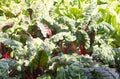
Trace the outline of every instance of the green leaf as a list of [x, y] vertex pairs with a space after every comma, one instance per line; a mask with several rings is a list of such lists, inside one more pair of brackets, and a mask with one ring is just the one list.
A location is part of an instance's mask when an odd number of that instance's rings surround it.
[[74, 20], [66, 16], [62, 16], [57, 19], [58, 21], [58, 23], [65, 25], [70, 28], [68, 29], [73, 32], [76, 32], [77, 27], [76, 29], [77, 24], [78, 23]]
[[10, 11], [5, 11], [4, 13], [6, 17], [11, 18], [16, 16]]
[[5, 69], [9, 69], [9, 67], [8, 63], [0, 62], [0, 68]]
[[1, 59], [0, 62], [0, 77], [4, 77], [5, 78], [9, 77], [9, 70], [14, 69], [16, 68], [17, 64], [17, 62], [15, 60], [11, 59]]
[[76, 39], [76, 37], [70, 32], [61, 32], [57, 33], [57, 34], [52, 36], [51, 40], [54, 42], [57, 42], [61, 40], [65, 40], [69, 42], [75, 41]]
[[50, 79], [52, 78], [48, 75], [43, 75], [39, 77], [36, 78], [39, 79]]
[[102, 4], [107, 4], [108, 2], [108, 0], [97, 0], [97, 4], [101, 5]]
[[3, 16], [3, 12], [0, 8], [0, 16]]
[[94, 48], [93, 52], [97, 55], [96, 57], [106, 64], [113, 65], [115, 65], [114, 58], [115, 54], [112, 47], [111, 46], [106, 44], [102, 44], [99, 48], [98, 45], [93, 46], [93, 50]]
[[24, 15], [29, 16], [29, 14], [28, 10], [24, 10], [23, 8], [22, 13]]
[[82, 16], [83, 16], [82, 13], [80, 9], [75, 7], [71, 7], [70, 10], [70, 14], [74, 16], [73, 18], [75, 19], [79, 19], [81, 15]]
[[17, 3], [20, 3], [22, 1], [20, 0], [13, 0]]
[[80, 13], [80, 10], [78, 8], [72, 7], [70, 8], [70, 12], [74, 14], [79, 13]]
[[18, 65], [17, 70], [20, 71], [22, 70], [20, 65], [19, 67]]
[[32, 60], [31, 62], [31, 66], [35, 67], [39, 66], [42, 67], [40, 66], [45, 66], [47, 64], [48, 60], [48, 56], [45, 50], [39, 50]]
[[87, 33], [88, 32], [86, 32], [83, 30], [78, 30], [76, 33], [76, 38], [77, 36], [78, 43], [83, 44], [84, 44], [86, 49], [88, 49], [90, 46], [90, 39]]
[[109, 23], [105, 22], [102, 22], [98, 24], [97, 28], [97, 32], [101, 34], [107, 33], [107, 34], [112, 32], [113, 31], [114, 31], [113, 25], [112, 27]]

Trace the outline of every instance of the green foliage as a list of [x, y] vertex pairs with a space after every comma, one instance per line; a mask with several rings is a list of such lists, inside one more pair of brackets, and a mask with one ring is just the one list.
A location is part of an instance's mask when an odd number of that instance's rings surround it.
[[87, 50], [90, 46], [90, 40], [88, 34], [83, 30], [78, 30], [76, 33], [76, 35], [78, 43], [86, 45], [85, 46]]
[[114, 66], [115, 65], [114, 58], [115, 53], [114, 52], [112, 47], [108, 45], [104, 44], [103, 44], [99, 46], [97, 45], [93, 47], [95, 48], [93, 48], [96, 55], [95, 54], [95, 58], [99, 61], [100, 61], [105, 64], [113, 65]]
[[[7, 79], [26, 79], [24, 78], [31, 79], [119, 79], [118, 73], [110, 69], [111, 65], [115, 68], [120, 72], [119, 67], [120, 58], [119, 54], [120, 40], [119, 41], [120, 35], [120, 24], [119, 20], [120, 16], [120, 2], [117, 0], [59, 0], [0, 0], [0, 77]], [[74, 55], [75, 52], [78, 55]]]
[[120, 34], [119, 32], [120, 28], [119, 30], [120, 22], [119, 24], [120, 13], [120, 9], [118, 9], [120, 4], [119, 5], [119, 1], [110, 0], [112, 1], [105, 1], [107, 2], [103, 1], [102, 2], [106, 3], [98, 6], [98, 10], [101, 14], [101, 18], [97, 21], [99, 22], [103, 21], [107, 22], [112, 25], [115, 29], [115, 31], [112, 36], [113, 42], [112, 40], [111, 45], [113, 45], [115, 47], [119, 47], [119, 43], [118, 39]]
[[[59, 74], [56, 79], [74, 79], [72, 78], [77, 79], [93, 79], [95, 78], [102, 79], [100, 78], [105, 79], [111, 79], [109, 78], [114, 79], [119, 79], [119, 77], [118, 73], [115, 73], [117, 72], [111, 70], [107, 68], [102, 67], [100, 68], [99, 69], [100, 64], [96, 63], [95, 64], [95, 60], [94, 62], [91, 57], [87, 56], [81, 56], [71, 57], [67, 56], [67, 60], [68, 64], [59, 68], [58, 69], [58, 73], [56, 74]], [[112, 74], [114, 75], [111, 75]], [[97, 76], [94, 76], [95, 75]]]
[[102, 22], [98, 24], [97, 29], [97, 33], [100, 34], [109, 34], [114, 31], [114, 28], [109, 24], [105, 22]]
[[[0, 76], [3, 77], [9, 78], [9, 73], [11, 69], [15, 69], [17, 66], [18, 65], [16, 61], [11, 59], [1, 59], [0, 62]], [[9, 72], [8, 73], [8, 71], [9, 71]]]
[[30, 64], [32, 65], [30, 66], [36, 66], [34, 67], [41, 66], [45, 66], [46, 65], [48, 60], [48, 56], [45, 51], [46, 50], [41, 50], [39, 51], [38, 51], [37, 55], [34, 56], [34, 58], [31, 57], [32, 60]]
[[120, 48], [116, 48], [114, 49], [116, 53], [115, 57], [115, 61], [116, 67], [118, 71], [119, 72], [120, 72], [120, 68], [119, 70], [120, 64], [119, 65], [120, 57]]

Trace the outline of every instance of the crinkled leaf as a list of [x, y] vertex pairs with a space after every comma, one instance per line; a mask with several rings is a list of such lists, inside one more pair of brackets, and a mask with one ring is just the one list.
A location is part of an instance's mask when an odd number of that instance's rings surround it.
[[75, 39], [77, 38], [73, 35], [72, 34], [71, 32], [60, 32], [57, 34], [52, 36], [52, 40], [55, 42], [58, 42], [60, 40], [73, 41], [77, 40]]
[[80, 44], [84, 44], [86, 49], [88, 49], [90, 45], [90, 39], [87, 33], [83, 30], [79, 30], [76, 32], [76, 36], [78, 40], [78, 41]]
[[114, 29], [111, 25], [105, 22], [102, 22], [98, 24], [97, 28], [97, 32], [101, 34], [107, 33], [107, 34], [112, 32]]

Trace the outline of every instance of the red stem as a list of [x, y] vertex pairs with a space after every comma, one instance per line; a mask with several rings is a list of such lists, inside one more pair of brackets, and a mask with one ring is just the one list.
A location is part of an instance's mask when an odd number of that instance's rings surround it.
[[7, 52], [7, 48], [5, 54], [2, 55], [2, 58], [6, 58], [6, 59], [10, 58], [10, 55], [8, 51]]
[[33, 78], [29, 72], [25, 71], [25, 73], [27, 77], [27, 79], [33, 79]]
[[56, 57], [58, 55], [58, 51], [56, 50], [54, 50], [53, 53]]
[[78, 51], [76, 46], [73, 41], [72, 43], [71, 41], [71, 45], [76, 54], [78, 55]]
[[6, 59], [10, 58], [10, 54], [7, 47], [5, 47], [3, 43], [0, 42], [0, 53], [2, 54], [2, 58], [6, 58]]
[[62, 49], [63, 53], [65, 53], [66, 54], [69, 49], [70, 49], [71, 45], [70, 43], [66, 48], [64, 46]]
[[38, 27], [35, 27], [34, 29], [33, 36], [32, 34], [33, 38], [35, 38], [37, 37], [37, 33]]
[[52, 32], [50, 28], [48, 30], [48, 34], [51, 38], [52, 36]]
[[90, 34], [90, 47], [94, 41], [95, 35], [95, 31], [91, 31], [93, 32]]
[[82, 55], [86, 55], [87, 53], [83, 44], [79, 44], [81, 45], [79, 47]]

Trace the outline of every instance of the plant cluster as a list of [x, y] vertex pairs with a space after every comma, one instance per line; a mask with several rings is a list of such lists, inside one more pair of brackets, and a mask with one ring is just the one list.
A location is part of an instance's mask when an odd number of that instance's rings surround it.
[[120, 21], [119, 23], [120, 17], [120, 1], [118, 0], [61, 0], [0, 0], [0, 78], [5, 79], [63, 79], [119, 79], [120, 67], [120, 39], [119, 41], [120, 33]]

